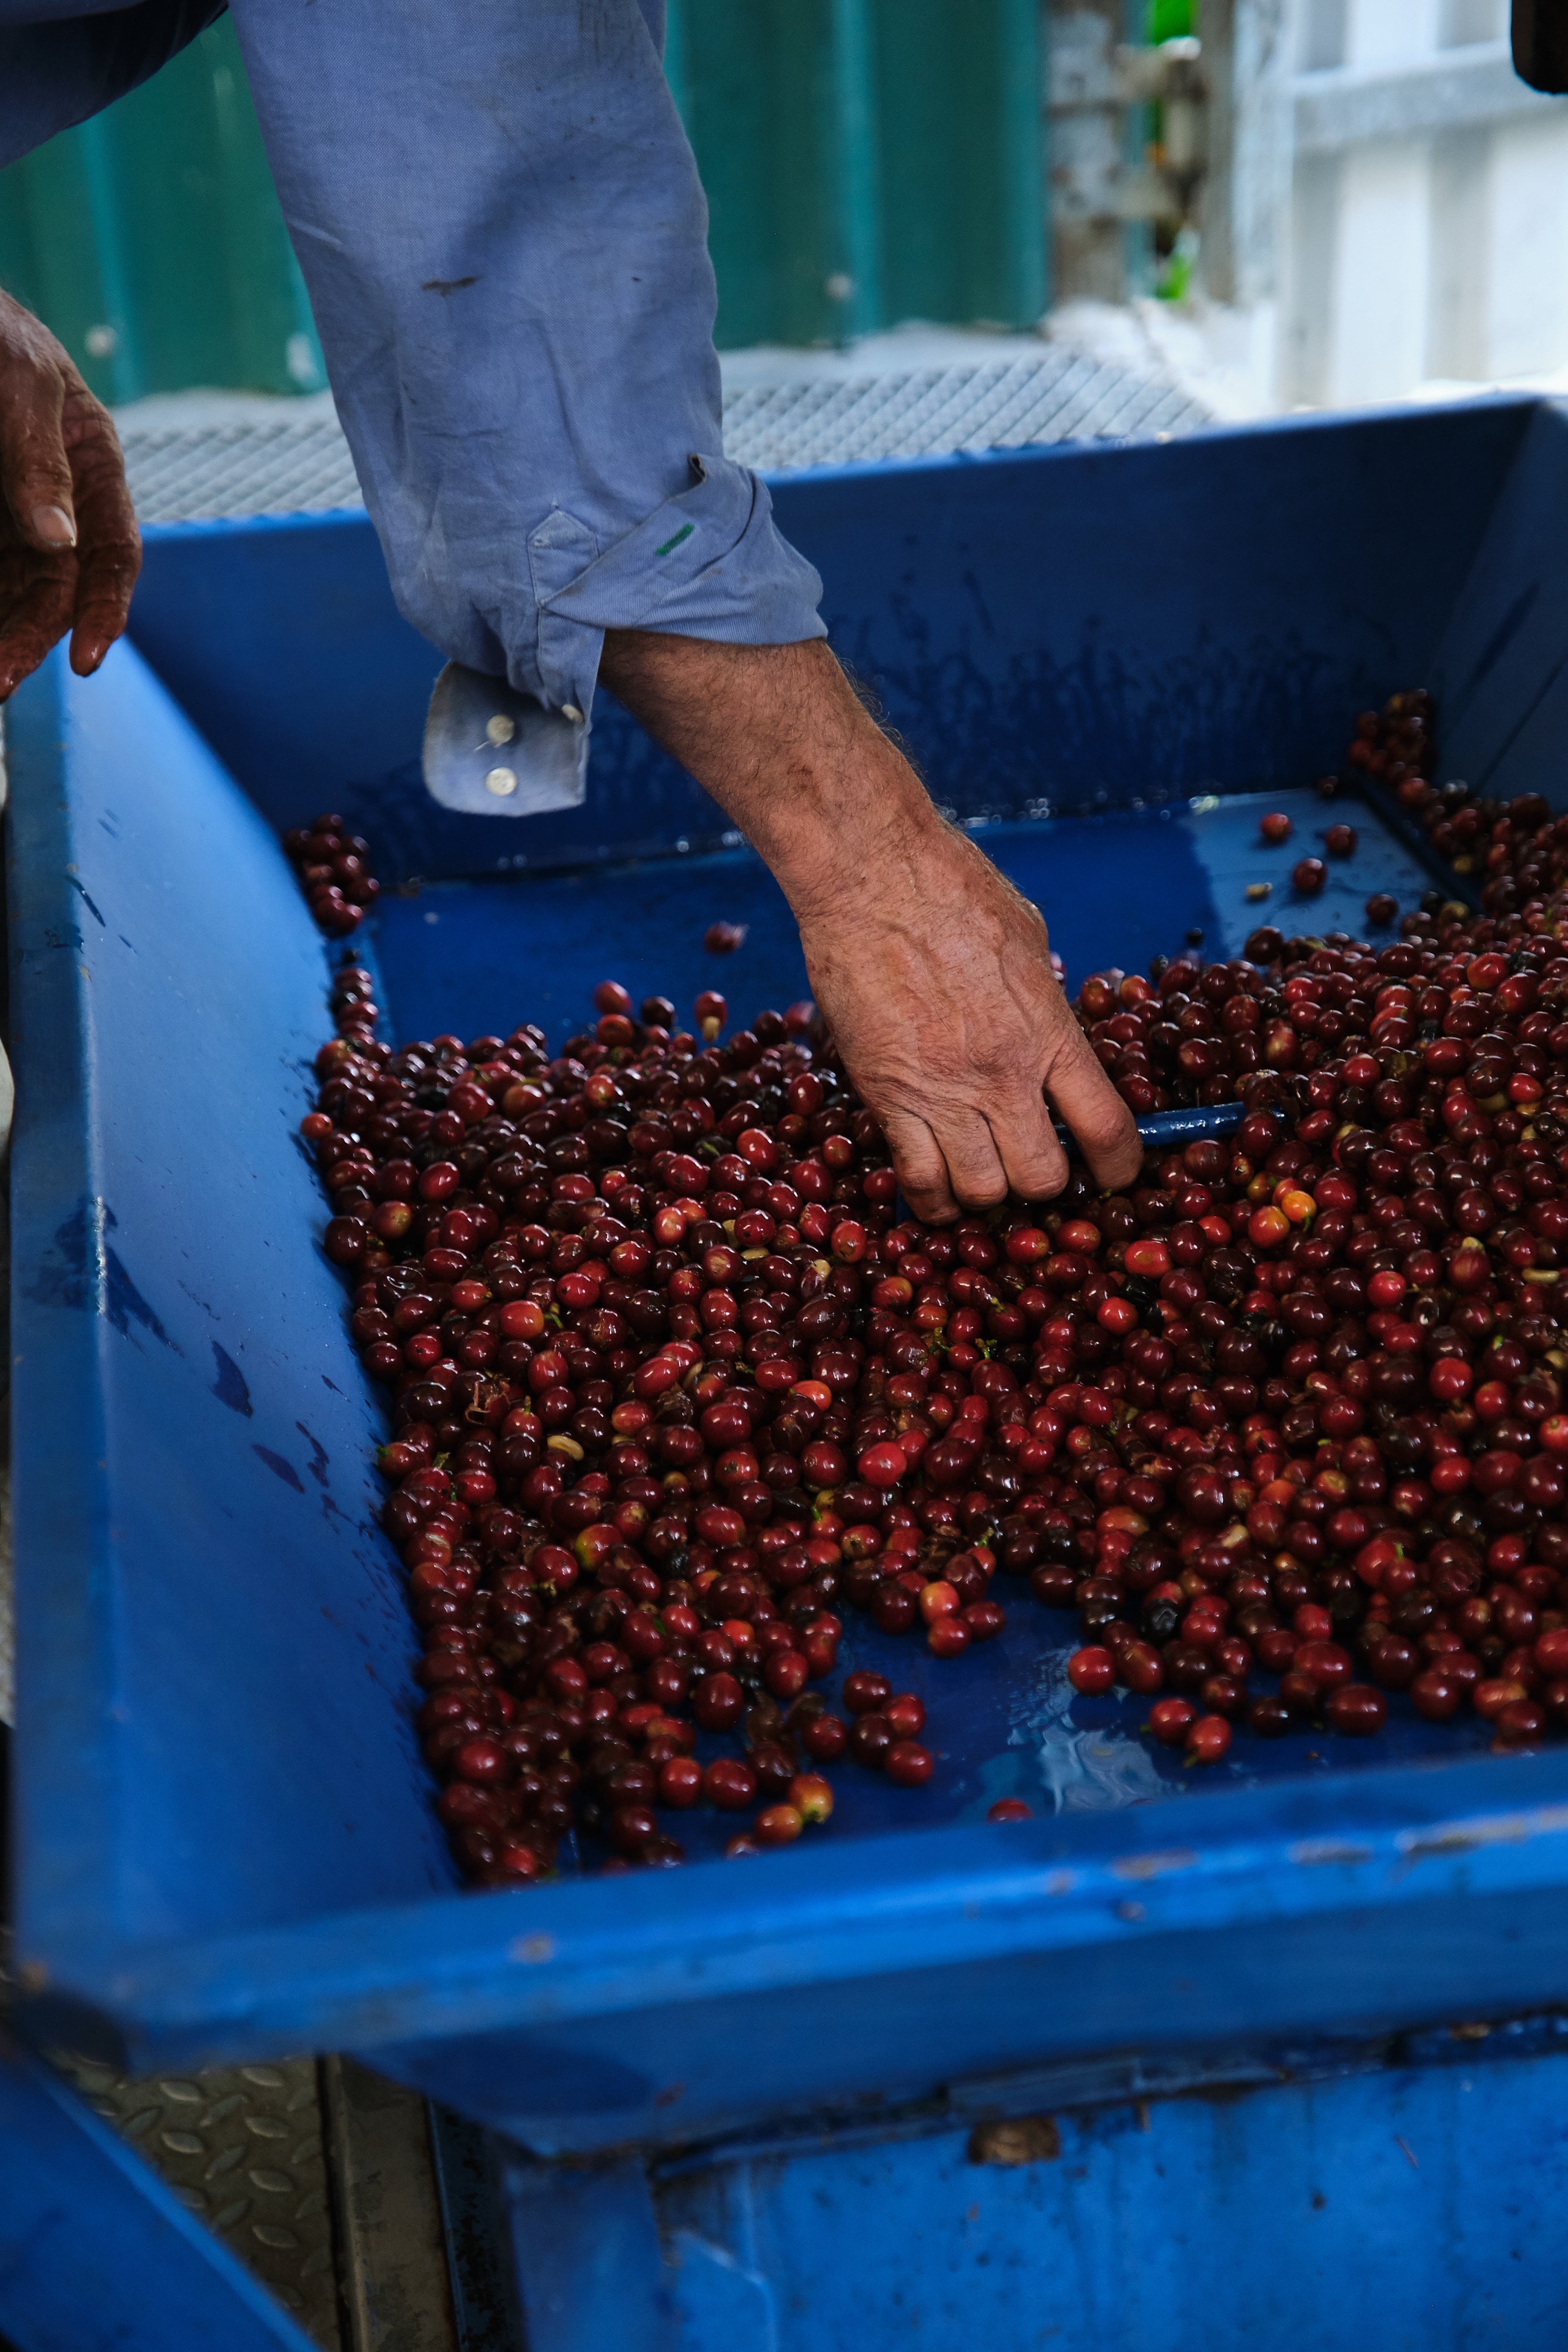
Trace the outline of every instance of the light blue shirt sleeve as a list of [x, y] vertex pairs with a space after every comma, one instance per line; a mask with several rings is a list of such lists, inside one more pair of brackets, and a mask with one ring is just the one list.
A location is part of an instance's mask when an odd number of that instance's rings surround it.
[[821, 637], [819, 575], [776, 530], [765, 485], [724, 456], [705, 196], [661, 67], [664, 0], [234, 0], [233, 13], [287, 223], [308, 284], [335, 397], [402, 611], [444, 654], [560, 707], [590, 709], [605, 627], [645, 628], [748, 645]]

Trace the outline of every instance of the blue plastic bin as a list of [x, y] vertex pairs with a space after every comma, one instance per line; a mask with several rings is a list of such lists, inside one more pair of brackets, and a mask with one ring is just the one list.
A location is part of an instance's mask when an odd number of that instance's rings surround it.
[[[649, 2301], [650, 2345], [810, 2341], [765, 2256], [679, 2205], [680, 2154], [724, 2137], [751, 2200], [782, 2197], [824, 2110], [883, 2238], [921, 2176], [888, 2152], [986, 2116], [1260, 2079], [1235, 2052], [1354, 2046], [1408, 2026], [1549, 2007], [1568, 1978], [1568, 1750], [1502, 1759], [1400, 1713], [1381, 1742], [1247, 1742], [1203, 1786], [1138, 1737], [1136, 1703], [1069, 1701], [1062, 1620], [1019, 1600], [1001, 1643], [946, 1670], [908, 1643], [890, 1653], [930, 1694], [940, 1773], [925, 1793], [849, 1784], [831, 1836], [759, 1862], [479, 1895], [461, 1893], [435, 1825], [412, 1721], [412, 1636], [371, 1458], [382, 1417], [347, 1339], [340, 1282], [312, 1244], [325, 1213], [297, 1139], [329, 967], [272, 835], [332, 805], [371, 835], [389, 891], [370, 933], [397, 1034], [580, 1024], [596, 978], [688, 995], [716, 974], [699, 941], [716, 916], [752, 927], [721, 977], [738, 1015], [802, 992], [799, 955], [779, 893], [712, 804], [605, 701], [583, 811], [517, 824], [447, 816], [423, 797], [414, 758], [435, 656], [396, 618], [368, 523], [348, 517], [154, 533], [129, 646], [84, 687], [55, 659], [8, 711], [12, 1014], [20, 1104], [14, 1146], [13, 1447], [21, 1672], [15, 1832], [17, 1973], [31, 2026], [162, 2068], [343, 2048], [505, 2131], [542, 2162], [517, 2173], [519, 2230], [538, 2261], [595, 2264], [624, 2333], [553, 2284], [529, 2307], [539, 2347], [643, 2343], [624, 2314], [684, 2229], [713, 2248], [714, 2302]], [[1338, 760], [1354, 711], [1417, 682], [1439, 695], [1445, 768], [1492, 791], [1563, 794], [1558, 748], [1568, 715], [1568, 413], [1545, 400], [1227, 431], [1181, 443], [837, 470], [778, 485], [781, 523], [822, 571], [834, 643], [880, 693], [933, 787], [1044, 907], [1071, 973], [1176, 947], [1190, 926], [1232, 952], [1251, 925], [1258, 792], [1322, 826], [1310, 782]], [[1361, 850], [1309, 919], [1356, 929], [1369, 890], [1427, 887], [1415, 849], [1366, 809]], [[987, 1827], [986, 1805], [1013, 1789], [1036, 1801], [1031, 1823]], [[1565, 2298], [1531, 2271], [1531, 2327]], [[1545, 2027], [1526, 2054], [1559, 2084], [1557, 2043]], [[855, 1626], [850, 1661], [884, 1653]]]

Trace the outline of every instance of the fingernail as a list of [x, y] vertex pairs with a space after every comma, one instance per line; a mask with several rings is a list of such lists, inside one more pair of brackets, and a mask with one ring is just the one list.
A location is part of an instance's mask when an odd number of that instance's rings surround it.
[[39, 539], [51, 545], [74, 548], [77, 542], [76, 528], [71, 517], [57, 506], [47, 505], [35, 508], [32, 514], [32, 527]]

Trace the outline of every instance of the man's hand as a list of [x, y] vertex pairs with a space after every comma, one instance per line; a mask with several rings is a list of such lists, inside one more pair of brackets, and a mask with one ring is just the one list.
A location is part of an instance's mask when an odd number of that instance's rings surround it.
[[1062, 1188], [1068, 1169], [1045, 1099], [1057, 1106], [1102, 1186], [1131, 1182], [1143, 1155], [1134, 1124], [1079, 1028], [1052, 974], [1043, 919], [968, 840], [939, 818], [908, 764], [866, 713], [822, 643], [751, 648], [641, 632], [607, 632], [601, 672], [606, 683], [734, 817], [775, 873], [799, 920], [810, 982], [857, 1089], [883, 1123], [904, 1195], [916, 1213], [936, 1223], [1001, 1201], [1009, 1186], [1026, 1199], [1047, 1197]]
[[800, 909], [800, 930], [812, 989], [859, 1091], [878, 1114], [893, 1152], [903, 1191], [915, 1214], [936, 1223], [1000, 1202], [1009, 1189], [1026, 1199], [1049, 1198], [1066, 1183], [1068, 1166], [1047, 1107], [1047, 1097], [1077, 1139], [1098, 1181], [1108, 1187], [1132, 1181], [1143, 1152], [1129, 1110], [1113, 1090], [1053, 977], [1042, 917], [961, 833], [942, 825], [905, 863], [884, 873], [854, 877], [841, 898]]
[[62, 346], [27, 311], [0, 293], [0, 702], [37, 667], [58, 639], [71, 631], [70, 665], [80, 677], [92, 674], [124, 627], [141, 559], [141, 546], [116, 432], [106, 410], [89, 393]]

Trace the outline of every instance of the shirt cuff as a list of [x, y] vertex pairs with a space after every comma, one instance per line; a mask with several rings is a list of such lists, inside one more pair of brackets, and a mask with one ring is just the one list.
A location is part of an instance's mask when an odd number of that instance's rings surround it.
[[692, 457], [693, 486], [669, 499], [558, 588], [545, 589], [538, 557], [548, 546], [558, 564], [577, 536], [570, 518], [559, 513], [536, 534], [535, 573], [538, 593], [538, 669], [547, 701], [558, 709], [569, 704], [589, 712], [605, 628], [649, 629], [732, 644], [773, 645], [821, 638], [828, 634], [818, 611], [823, 585], [815, 569], [783, 538], [773, 520], [769, 491], [755, 473], [728, 460]]

